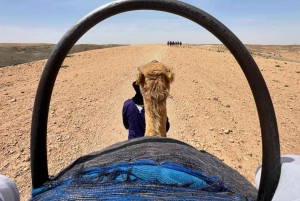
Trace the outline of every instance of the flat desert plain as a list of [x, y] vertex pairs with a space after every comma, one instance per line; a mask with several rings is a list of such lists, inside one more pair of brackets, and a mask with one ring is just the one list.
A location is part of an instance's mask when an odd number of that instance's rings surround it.
[[[172, 68], [175, 73], [175, 81], [171, 86], [170, 97], [167, 101], [168, 116], [171, 124], [168, 137], [177, 139], [187, 143], [200, 150], [205, 150], [221, 159], [227, 164], [238, 171], [254, 184], [254, 174], [262, 158], [262, 146], [260, 126], [257, 111], [251, 91], [243, 73], [238, 64], [230, 52], [223, 45], [184, 45], [180, 47], [169, 47], [165, 45], [130, 45], [82, 52], [73, 54], [65, 59], [56, 81], [50, 105], [48, 124], [48, 137], [47, 142], [49, 173], [53, 175], [79, 157], [92, 152], [100, 150], [114, 143], [126, 140], [128, 134], [122, 123], [122, 110], [123, 102], [135, 95], [131, 84], [135, 80], [138, 67], [155, 59]], [[0, 173], [6, 175], [15, 181], [21, 194], [21, 200], [27, 200], [30, 196], [31, 183], [30, 170], [30, 132], [32, 111], [37, 88], [46, 60], [33, 62], [0, 68], [0, 133], [1, 137], [0, 152]], [[288, 154], [300, 154], [300, 46], [267, 46], [251, 45], [247, 47], [256, 61], [267, 84], [275, 109], [280, 137], [281, 149], [281, 155]]]

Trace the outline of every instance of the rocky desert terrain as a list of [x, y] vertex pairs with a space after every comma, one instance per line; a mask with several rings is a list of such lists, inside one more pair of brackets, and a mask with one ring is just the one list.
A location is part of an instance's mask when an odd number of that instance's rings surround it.
[[[46, 59], [50, 56], [50, 54], [56, 45], [55, 44], [39, 43], [0, 43], [0, 68], [2, 67], [16, 65], [35, 61], [39, 60]], [[104, 45], [84, 44], [78, 44], [73, 46], [69, 53], [70, 54], [85, 51], [105, 48], [121, 46], [122, 45], [114, 44]]]
[[[165, 45], [130, 45], [82, 52], [72, 54], [66, 58], [57, 77], [51, 101], [48, 123], [48, 137], [47, 141], [49, 174], [54, 175], [77, 158], [88, 153], [100, 150], [114, 143], [126, 140], [128, 134], [122, 124], [122, 110], [123, 102], [134, 95], [134, 91], [131, 85], [135, 78], [138, 67], [155, 59], [172, 68], [175, 73], [175, 81], [171, 86], [171, 95], [167, 102], [168, 115], [171, 125], [168, 136], [185, 142], [200, 150], [204, 150], [215, 155], [227, 164], [238, 171], [254, 184], [254, 176], [256, 168], [261, 162], [262, 155], [261, 146], [261, 135], [257, 112], [252, 94], [244, 75], [238, 64], [230, 52], [222, 45], [184, 45], [180, 47], [169, 47]], [[47, 60], [41, 60], [17, 65], [0, 68], [0, 173], [12, 178], [18, 186], [22, 201], [30, 198], [31, 183], [30, 172], [30, 134], [31, 118], [35, 95], [40, 77]], [[300, 46], [271, 46], [249, 45], [248, 48], [258, 65], [268, 86], [276, 113], [281, 145], [281, 155], [288, 154], [300, 154]]]

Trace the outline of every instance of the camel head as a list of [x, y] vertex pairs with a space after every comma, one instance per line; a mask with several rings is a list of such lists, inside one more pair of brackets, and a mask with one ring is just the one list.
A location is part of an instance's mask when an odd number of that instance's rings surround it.
[[170, 69], [163, 64], [155, 60], [139, 68], [139, 72], [137, 78], [137, 83], [141, 88], [145, 106], [146, 129], [145, 136], [159, 136], [166, 137], [166, 123], [167, 117], [166, 100], [169, 95], [170, 87], [170, 83], [174, 82], [174, 75]]
[[141, 87], [144, 99], [150, 101], [155, 101], [160, 102], [166, 100], [169, 94], [170, 86], [170, 82], [171, 84], [174, 80], [174, 73], [167, 67], [163, 64], [155, 60], [153, 60], [153, 61], [139, 68], [139, 72], [137, 78], [137, 84]]

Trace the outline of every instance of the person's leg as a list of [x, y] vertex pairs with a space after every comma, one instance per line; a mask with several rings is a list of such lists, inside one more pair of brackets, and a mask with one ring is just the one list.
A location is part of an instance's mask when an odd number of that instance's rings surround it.
[[[289, 200], [300, 200], [300, 168], [300, 156], [298, 155], [283, 155], [285, 156], [281, 156], [281, 173], [279, 183], [273, 198], [272, 200], [274, 201]], [[259, 188], [261, 173], [261, 164], [257, 169], [255, 176], [255, 182], [257, 190]]]
[[0, 200], [3, 201], [19, 201], [20, 199], [20, 197], [18, 189], [15, 183], [9, 178], [3, 175], [0, 175]]

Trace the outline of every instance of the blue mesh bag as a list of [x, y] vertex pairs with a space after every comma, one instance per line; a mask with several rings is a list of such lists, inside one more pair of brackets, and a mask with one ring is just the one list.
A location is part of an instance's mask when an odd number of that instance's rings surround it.
[[119, 143], [105, 149], [105, 150], [87, 155], [80, 158], [59, 173], [54, 177], [49, 179], [42, 187], [32, 189], [32, 201], [41, 200], [200, 200], [254, 200], [257, 193], [256, 189], [240, 174], [209, 153], [203, 151], [199, 151], [192, 147], [179, 141], [168, 138], [144, 137]]

